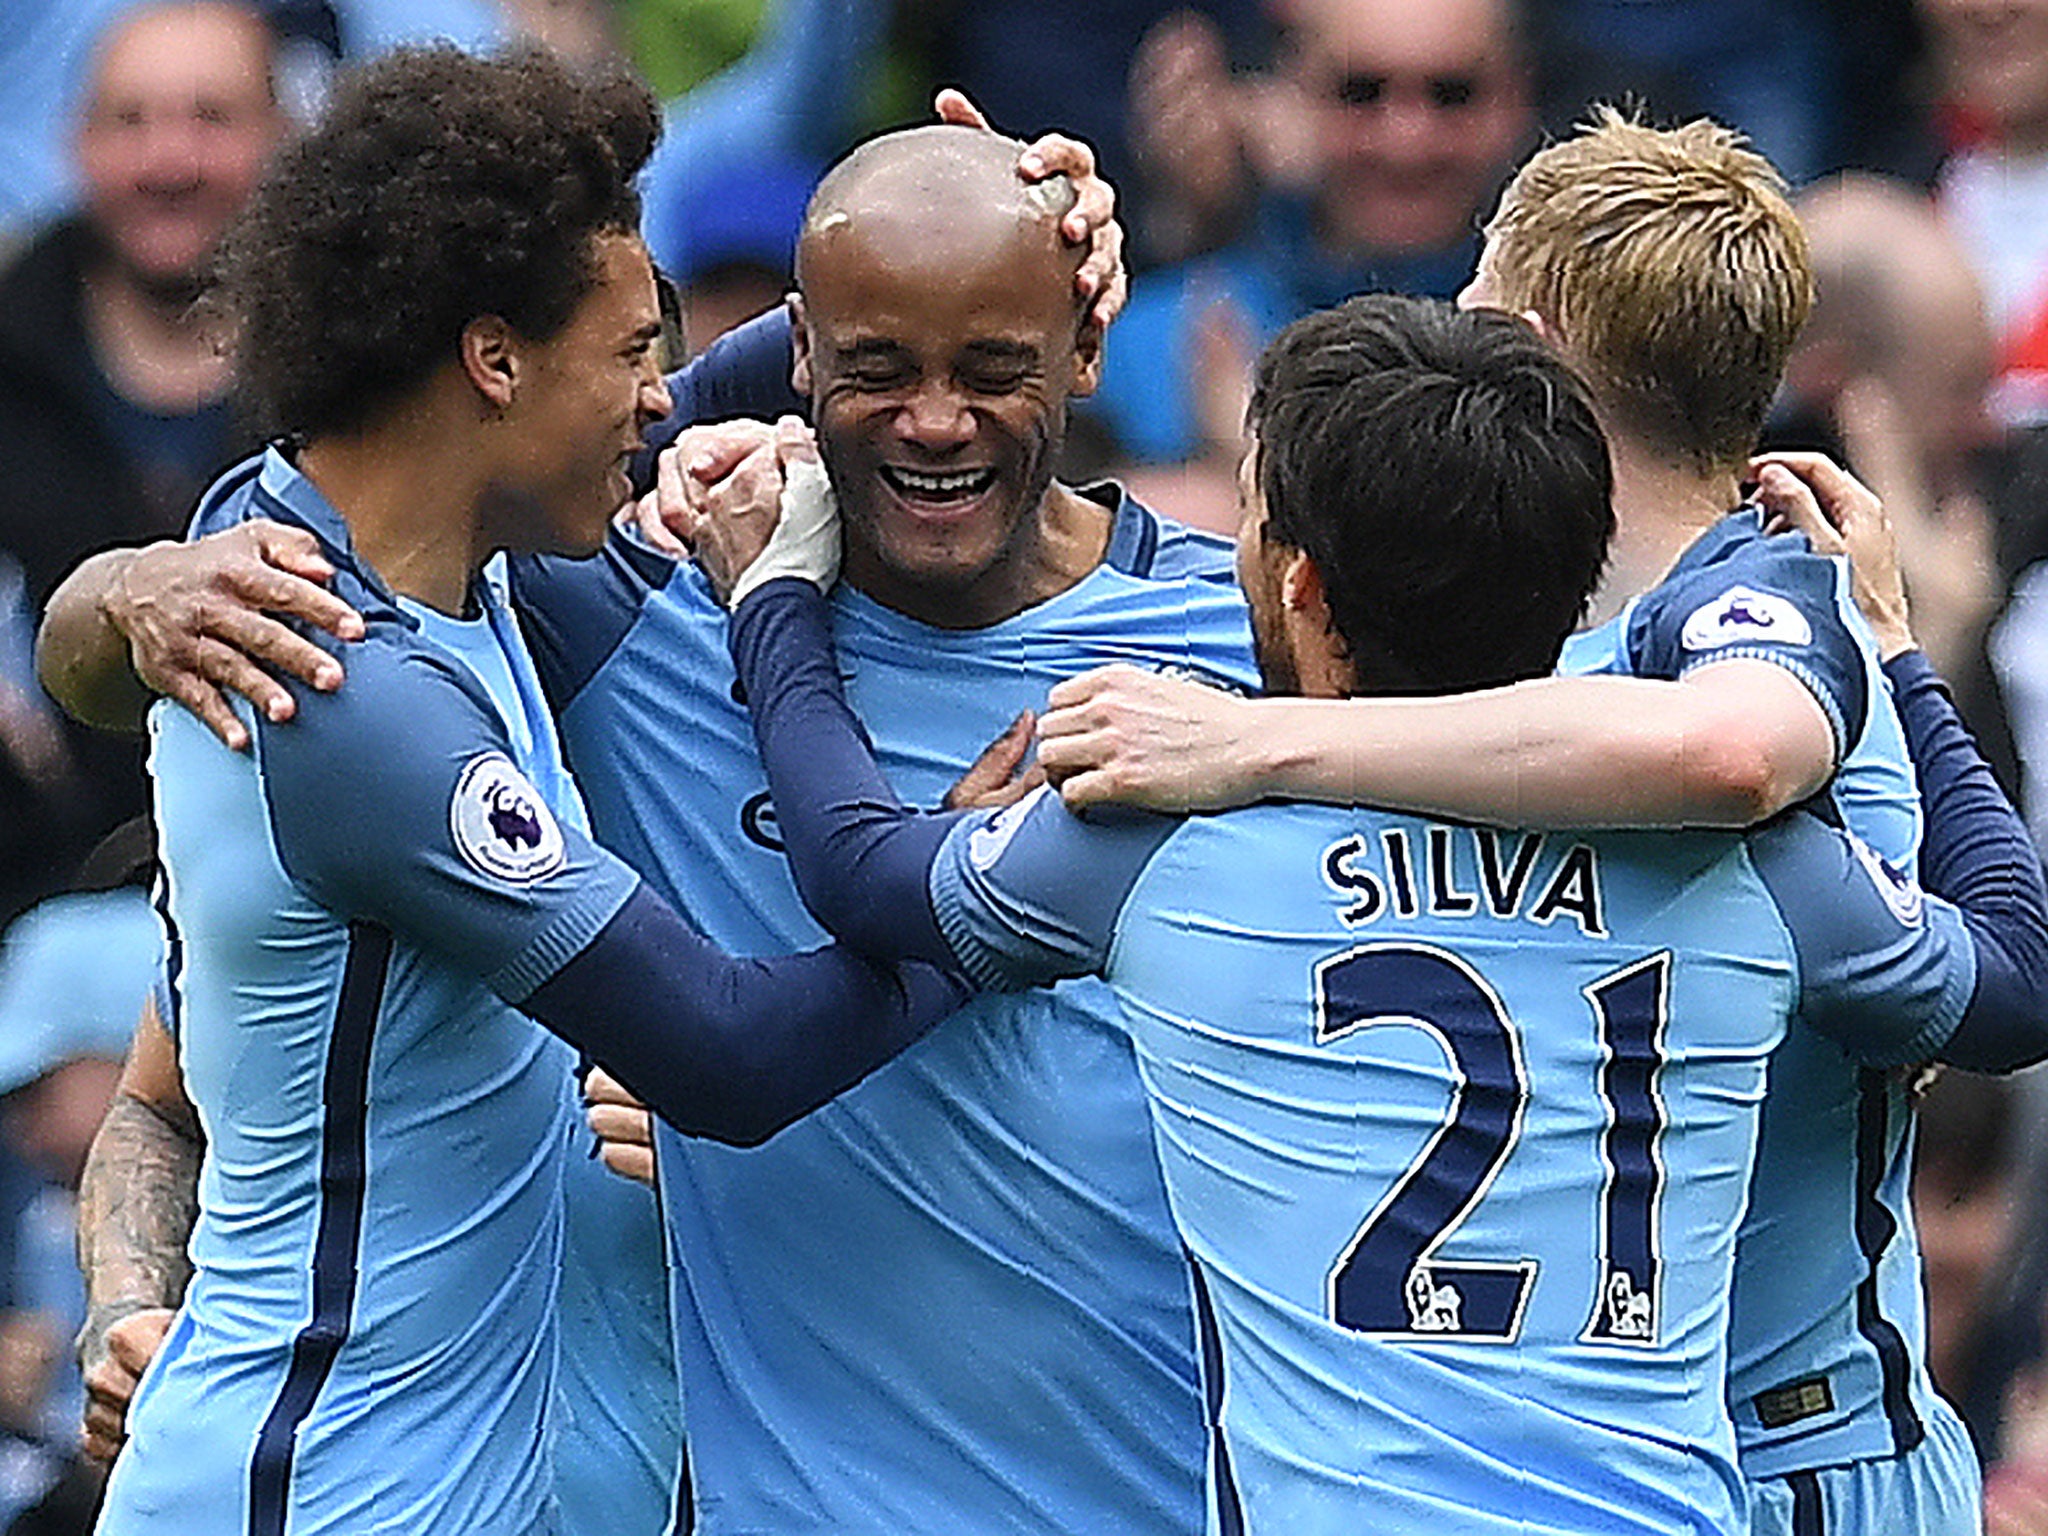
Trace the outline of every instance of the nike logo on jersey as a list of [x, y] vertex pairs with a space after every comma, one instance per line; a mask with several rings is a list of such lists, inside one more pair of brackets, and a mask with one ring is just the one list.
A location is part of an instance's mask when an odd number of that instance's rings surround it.
[[1032, 809], [1044, 795], [1050, 792], [1049, 787], [1042, 785], [1020, 800], [998, 812], [982, 825], [974, 828], [969, 833], [967, 850], [970, 863], [975, 870], [985, 872], [999, 859]]

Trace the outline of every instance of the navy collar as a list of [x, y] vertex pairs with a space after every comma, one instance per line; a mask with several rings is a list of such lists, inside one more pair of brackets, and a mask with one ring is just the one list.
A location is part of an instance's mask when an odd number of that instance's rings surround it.
[[[303, 528], [312, 533], [341, 573], [365, 589], [384, 608], [401, 618], [408, 627], [417, 627], [381, 576], [358, 555], [345, 519], [319, 489], [288, 457], [281, 446], [273, 444], [263, 452], [256, 488], [260, 509], [275, 520]], [[355, 606], [364, 606], [347, 592], [338, 593]]]

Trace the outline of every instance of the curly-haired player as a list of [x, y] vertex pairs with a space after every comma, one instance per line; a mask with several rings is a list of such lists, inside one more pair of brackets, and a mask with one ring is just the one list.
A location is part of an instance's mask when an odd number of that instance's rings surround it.
[[[220, 295], [251, 395], [279, 444], [225, 476], [201, 506], [195, 533], [268, 517], [312, 533], [362, 624], [346, 653], [348, 689], [302, 695], [290, 726], [245, 714], [254, 752], [234, 753], [179, 710], [152, 719], [152, 756], [172, 926], [167, 1013], [206, 1142], [189, 1291], [135, 1400], [100, 1530], [238, 1536], [387, 1531], [545, 1536], [561, 1530], [656, 1530], [672, 1508], [678, 1446], [654, 1207], [642, 1190], [608, 1187], [580, 1151], [573, 1053], [532, 1025], [538, 1018], [697, 1134], [755, 1142], [830, 1096], [957, 1004], [962, 992], [930, 971], [881, 967], [827, 949], [769, 968], [727, 961], [591, 840], [528, 655], [505, 605], [498, 553], [592, 551], [628, 492], [625, 463], [670, 404], [655, 354], [661, 318], [631, 182], [657, 134], [653, 103], [638, 87], [584, 81], [538, 54], [487, 60], [431, 49], [392, 56], [344, 82], [321, 129], [286, 155], [225, 248]], [[638, 1327], [652, 1426], [587, 1384], [593, 1349], [630, 1349]], [[559, 1473], [589, 1450], [604, 1452], [609, 1497], [592, 1511]], [[624, 1292], [577, 1297], [578, 1258], [627, 1278]]]

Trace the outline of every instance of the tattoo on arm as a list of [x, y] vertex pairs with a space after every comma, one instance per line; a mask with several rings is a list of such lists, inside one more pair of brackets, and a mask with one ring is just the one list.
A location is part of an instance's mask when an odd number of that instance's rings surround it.
[[104, 1347], [106, 1330], [121, 1319], [149, 1308], [177, 1308], [191, 1274], [186, 1248], [198, 1211], [198, 1174], [204, 1145], [196, 1121], [126, 1093], [118, 1094], [92, 1146], [78, 1196], [78, 1258], [87, 1283], [89, 1313], [78, 1347], [88, 1367]]

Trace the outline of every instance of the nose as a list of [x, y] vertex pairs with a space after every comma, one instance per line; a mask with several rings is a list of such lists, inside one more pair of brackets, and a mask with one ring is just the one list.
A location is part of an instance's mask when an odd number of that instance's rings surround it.
[[201, 180], [205, 163], [204, 143], [208, 128], [194, 113], [169, 111], [152, 113], [137, 135], [137, 185], [158, 192], [185, 191]]
[[1435, 159], [1442, 131], [1437, 112], [1427, 101], [1402, 91], [1384, 105], [1376, 136], [1378, 151], [1385, 161], [1401, 170], [1416, 170], [1427, 166]]
[[674, 409], [672, 396], [657, 363], [641, 381], [636, 406], [643, 428], [668, 417]]
[[902, 439], [938, 453], [964, 447], [976, 434], [976, 423], [965, 396], [950, 381], [930, 380], [918, 385], [903, 402], [896, 415], [896, 430]]

